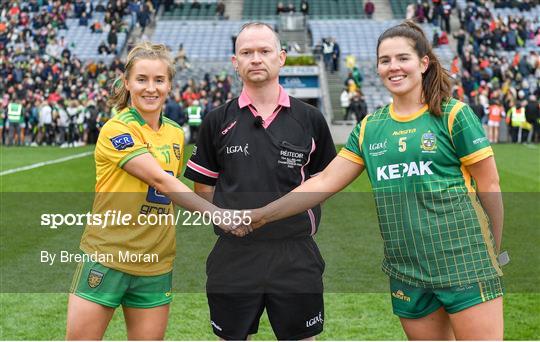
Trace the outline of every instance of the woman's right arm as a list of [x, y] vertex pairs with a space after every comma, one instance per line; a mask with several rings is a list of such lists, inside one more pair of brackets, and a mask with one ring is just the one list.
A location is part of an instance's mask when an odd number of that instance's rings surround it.
[[332, 161], [321, 173], [302, 184], [283, 197], [269, 204], [262, 208], [254, 210], [251, 214], [252, 220], [251, 228], [256, 229], [267, 223], [295, 215], [313, 207], [327, 199], [344, 188], [357, 178], [364, 171], [364, 165], [353, 162], [338, 155]]
[[155, 188], [159, 192], [164, 194], [174, 203], [190, 211], [198, 211], [202, 213], [212, 213], [221, 209], [197, 195], [191, 189], [176, 178], [164, 171], [150, 153], [144, 153], [128, 161], [123, 167], [125, 171], [149, 185]]

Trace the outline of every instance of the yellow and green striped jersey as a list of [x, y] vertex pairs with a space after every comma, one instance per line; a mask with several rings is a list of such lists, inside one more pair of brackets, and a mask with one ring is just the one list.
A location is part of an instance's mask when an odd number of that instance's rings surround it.
[[364, 165], [372, 185], [384, 247], [383, 271], [392, 277], [414, 286], [433, 287], [458, 286], [492, 278], [502, 274], [496, 259], [493, 240], [486, 215], [475, 193], [473, 181], [466, 167], [494, 155], [478, 119], [469, 106], [452, 98], [443, 105], [443, 114], [440, 118], [431, 114], [426, 106], [404, 119], [394, 113], [391, 104], [369, 115], [353, 130], [345, 147], [340, 151], [339, 155], [356, 163]]
[[[184, 146], [184, 134], [181, 127], [169, 119], [162, 116], [160, 120], [160, 127], [158, 131], [152, 130], [139, 113], [133, 108], [127, 108], [115, 116], [104, 125], [100, 132], [95, 151], [96, 173], [96, 195], [93, 206], [93, 214], [118, 213], [131, 215], [132, 219], [127, 225], [117, 221], [108, 223], [107, 227], [103, 228], [99, 225], [87, 225], [79, 247], [85, 252], [112, 255], [115, 260], [104, 265], [120, 271], [135, 275], [159, 275], [171, 271], [175, 254], [175, 228], [172, 220], [163, 225], [139, 224], [147, 222], [136, 219], [139, 215], [148, 217], [148, 214], [174, 214], [174, 207], [170, 200], [155, 189], [123, 170], [123, 166], [133, 158], [145, 153], [150, 153], [165, 171], [177, 177], [181, 174]], [[151, 255], [155, 257], [149, 263], [142, 258], [134, 262], [118, 259], [120, 252], [124, 257], [129, 253], [136, 256]]]

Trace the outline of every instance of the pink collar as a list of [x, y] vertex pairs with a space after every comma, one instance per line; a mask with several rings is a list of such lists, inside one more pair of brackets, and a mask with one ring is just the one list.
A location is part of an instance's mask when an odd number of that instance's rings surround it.
[[[290, 101], [289, 96], [285, 90], [280, 84], [279, 87], [279, 94], [277, 106], [287, 107], [290, 107]], [[238, 100], [239, 108], [243, 108], [249, 105], [252, 105], [252, 101], [249, 97], [245, 89], [244, 87]]]

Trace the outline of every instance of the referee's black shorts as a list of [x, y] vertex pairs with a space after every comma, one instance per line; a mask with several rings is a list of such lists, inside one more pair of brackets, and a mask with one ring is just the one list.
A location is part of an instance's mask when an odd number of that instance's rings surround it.
[[324, 312], [322, 275], [325, 265], [319, 250], [312, 237], [292, 238], [288, 239], [257, 241], [220, 237], [209, 256], [207, 262], [207, 294], [213, 331], [218, 336], [227, 340], [245, 340], [248, 335], [257, 333], [260, 318], [265, 307], [275, 335], [280, 340], [299, 340], [317, 335], [323, 331]]

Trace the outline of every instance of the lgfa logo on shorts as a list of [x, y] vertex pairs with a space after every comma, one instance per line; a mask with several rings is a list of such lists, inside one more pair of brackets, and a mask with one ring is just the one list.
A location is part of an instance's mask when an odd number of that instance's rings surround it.
[[306, 327], [310, 327], [318, 323], [322, 324], [324, 321], [322, 316], [322, 312], [319, 312], [318, 315], [306, 321]]
[[392, 296], [395, 298], [405, 301], [410, 302], [411, 300], [412, 299], [408, 296], [406, 296], [402, 290], [398, 290], [394, 292], [392, 292]]

